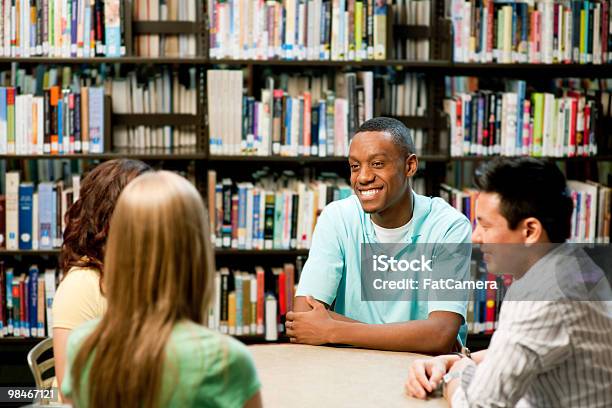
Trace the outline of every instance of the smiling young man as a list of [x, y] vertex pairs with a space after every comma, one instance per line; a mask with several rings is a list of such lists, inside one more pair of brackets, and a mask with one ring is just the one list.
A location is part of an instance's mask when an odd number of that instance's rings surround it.
[[[380, 117], [364, 122], [351, 141], [349, 159], [353, 196], [330, 204], [324, 209], [317, 222], [308, 259], [301, 274], [293, 310], [287, 316], [287, 333], [292, 342], [318, 345], [328, 343], [339, 343], [384, 350], [398, 350], [438, 354], [450, 351], [456, 343], [460, 329], [465, 330], [466, 301], [442, 301], [414, 299], [408, 301], [390, 300], [362, 301], [361, 253], [363, 244], [394, 243], [402, 247], [418, 244], [470, 243], [471, 226], [467, 219], [441, 199], [422, 196], [412, 192], [409, 181], [416, 172], [418, 164], [413, 142], [406, 127], [395, 119]], [[469, 257], [465, 258], [452, 266], [453, 272], [460, 280], [468, 275]], [[466, 339], [463, 331], [459, 338]]]
[[444, 394], [453, 407], [610, 407], [612, 385], [612, 292], [604, 273], [579, 246], [563, 243], [570, 234], [573, 203], [567, 192], [565, 178], [554, 163], [532, 158], [498, 158], [486, 164], [476, 177], [476, 184], [480, 191], [476, 207], [477, 226], [473, 233], [473, 243], [481, 245], [488, 272], [512, 274], [514, 279], [502, 303], [498, 326], [487, 350], [474, 353], [468, 358], [457, 355], [447, 355], [413, 362], [405, 388], [410, 396], [423, 399], [440, 384], [444, 383]]

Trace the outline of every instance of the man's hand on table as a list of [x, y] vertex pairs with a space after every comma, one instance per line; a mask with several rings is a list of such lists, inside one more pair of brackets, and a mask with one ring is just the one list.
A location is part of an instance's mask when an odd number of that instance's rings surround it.
[[335, 321], [331, 316], [329, 311], [320, 303], [310, 296], [305, 299], [312, 308], [312, 310], [305, 312], [288, 312], [286, 318], [286, 332], [292, 343], [297, 343], [313, 345], [320, 345], [333, 342], [332, 335], [335, 325]]
[[428, 393], [433, 392], [440, 383], [443, 377], [454, 363], [462, 358], [457, 355], [444, 355], [432, 358], [415, 360], [411, 365], [409, 371], [409, 375], [405, 385], [405, 389], [407, 394], [412, 397], [421, 399], [425, 399]]

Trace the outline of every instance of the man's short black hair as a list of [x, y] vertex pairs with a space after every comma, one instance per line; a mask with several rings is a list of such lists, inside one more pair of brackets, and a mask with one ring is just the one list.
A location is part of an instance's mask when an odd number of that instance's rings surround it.
[[409, 130], [403, 123], [396, 119], [387, 117], [377, 117], [365, 121], [359, 128], [356, 133], [367, 132], [386, 132], [392, 137], [392, 141], [394, 144], [405, 157], [416, 153], [414, 143]]
[[553, 162], [529, 157], [511, 158], [499, 157], [480, 166], [475, 175], [475, 184], [479, 190], [489, 193], [496, 193], [500, 196], [501, 204], [500, 213], [507, 219], [510, 229], [515, 229], [522, 220], [529, 217], [535, 217], [540, 221], [551, 242], [556, 243], [563, 242], [570, 236], [571, 228], [571, 217], [573, 209], [573, 202], [567, 190], [566, 179], [560, 170]]

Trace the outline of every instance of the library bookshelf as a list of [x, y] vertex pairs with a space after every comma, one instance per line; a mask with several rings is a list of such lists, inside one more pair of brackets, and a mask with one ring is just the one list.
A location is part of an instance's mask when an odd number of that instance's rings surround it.
[[[317, 172], [335, 170], [340, 177], [347, 178], [348, 170], [345, 157], [220, 155], [209, 153], [209, 120], [206, 75], [208, 69], [240, 69], [247, 73], [245, 88], [250, 96], [261, 92], [261, 84], [255, 84], [253, 78], [264, 77], [269, 73], [299, 73], [305, 70], [315, 70], [321, 72], [341, 72], [362, 69], [388, 69], [422, 74], [426, 81], [427, 106], [423, 116], [397, 116], [409, 128], [427, 130], [427, 137], [419, 160], [422, 164], [427, 195], [438, 195], [440, 184], [449, 181], [449, 172], [490, 159], [490, 157], [474, 156], [451, 157], [449, 143], [449, 119], [443, 112], [442, 106], [445, 95], [445, 77], [467, 76], [485, 78], [494, 77], [512, 79], [586, 78], [599, 79], [612, 78], [611, 64], [551, 64], [477, 63], [456, 62], [452, 60], [452, 31], [443, 0], [431, 0], [431, 14], [427, 25], [394, 24], [391, 4], [387, 7], [387, 40], [386, 59], [352, 61], [319, 60], [314, 61], [273, 59], [265, 60], [214, 58], [209, 57], [210, 13], [204, 0], [195, 0], [198, 12], [195, 21], [137, 21], [132, 18], [132, 1], [127, 1], [124, 19], [126, 55], [121, 57], [56, 58], [52, 57], [0, 57], [0, 70], [15, 64], [25, 68], [40, 66], [97, 66], [119, 64], [129, 72], [143, 66], [194, 67], [197, 73], [196, 101], [197, 107], [195, 114], [113, 114], [107, 99], [104, 121], [106, 132], [104, 153], [80, 153], [49, 155], [22, 154], [18, 155], [0, 155], [0, 160], [6, 161], [9, 167], [18, 168], [36, 160], [68, 160], [99, 161], [120, 158], [131, 158], [150, 162], [161, 168], [183, 168], [194, 164], [197, 186], [205, 197], [207, 191], [206, 170], [216, 170], [220, 175], [241, 172], [245, 174], [263, 167], [292, 170], [308, 167]], [[196, 128], [196, 146], [191, 148], [151, 149], [116, 148], [110, 144], [112, 129], [116, 126], [181, 126], [187, 124]], [[196, 55], [185, 57], [145, 57], [136, 55], [133, 48], [134, 35], [190, 34], [196, 36]], [[251, 265], [256, 262], [265, 266], [308, 256], [308, 249], [282, 250], [243, 250], [227, 248], [216, 248], [217, 266]], [[429, 58], [425, 61], [395, 59], [392, 50], [394, 43], [408, 39], [429, 40]], [[40, 258], [55, 263], [60, 250], [2, 250], [0, 256], [5, 263]], [[612, 162], [612, 151], [601, 151], [598, 155], [587, 157], [550, 157], [549, 159], [580, 168], [596, 166], [598, 162]], [[41, 339], [32, 338], [6, 337], [0, 339], [0, 355], [20, 349], [22, 355]], [[468, 336], [468, 344], [473, 350], [487, 347], [491, 334], [476, 334]], [[602, 119], [596, 134], [598, 141], [610, 136], [609, 119]], [[265, 342], [262, 335], [236, 336], [246, 343]], [[279, 341], [288, 341], [280, 335]]]

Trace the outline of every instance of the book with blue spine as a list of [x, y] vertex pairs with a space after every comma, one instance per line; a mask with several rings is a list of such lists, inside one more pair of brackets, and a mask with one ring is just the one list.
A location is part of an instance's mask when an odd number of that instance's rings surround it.
[[120, 7], [120, 0], [105, 0], [104, 5], [104, 26], [105, 30], [104, 35], [104, 39], [106, 44], [106, 48], [105, 52], [107, 57], [117, 57], [121, 56], [121, 30]]
[[318, 156], [319, 146], [318, 136], [319, 128], [319, 115], [320, 109], [318, 105], [315, 105], [312, 110], [311, 117], [311, 149], [310, 154], [313, 156]]
[[516, 81], [517, 105], [517, 112], [516, 133], [515, 148], [516, 146], [515, 154], [519, 154], [522, 152], [523, 130], [523, 108], [524, 102], [526, 95], [526, 81]]
[[293, 98], [287, 96], [286, 100], [285, 121], [285, 138], [283, 147], [281, 149], [285, 148], [285, 153], [287, 156], [290, 152], [291, 141], [292, 111], [292, 102]]
[[327, 154], [326, 140], [327, 132], [327, 122], [326, 103], [323, 99], [319, 104], [318, 125], [318, 146], [319, 144], [318, 152], [320, 157], [325, 157]]
[[260, 237], [263, 241], [263, 237], [260, 234], [260, 216], [261, 194], [261, 190], [257, 188], [253, 188], [253, 209], [252, 213], [253, 223], [253, 247], [259, 249]]
[[246, 237], [247, 197], [246, 186], [243, 182], [238, 185], [238, 203], [239, 201], [238, 210], [238, 249], [246, 249]]
[[242, 277], [240, 272], [234, 272], [234, 277], [236, 300], [236, 335], [242, 335], [243, 331], [243, 310], [242, 312], [243, 304], [243, 286]]
[[38, 278], [39, 272], [37, 266], [34, 265], [29, 268], [28, 273], [29, 278], [28, 285], [28, 296], [27, 300], [28, 306], [28, 313], [30, 333], [30, 337], [37, 337], [39, 328], [38, 319]]
[[[91, 30], [92, 14], [91, 5], [89, 1], [85, 0], [84, 8], [84, 12], [85, 18], [84, 16], [83, 45], [83, 57], [88, 57], [92, 56], [91, 53]], [[53, 25], [51, 23], [51, 28]], [[53, 2], [50, 3], [53, 4]]]
[[89, 127], [90, 149], [90, 153], [103, 153], [104, 149], [104, 87], [89, 87]]
[[21, 317], [21, 301], [20, 284], [20, 280], [17, 276], [12, 279], [11, 292], [12, 290], [13, 307], [12, 311], [13, 315], [13, 334], [17, 336], [22, 336], [22, 326], [23, 328]]
[[30, 337], [29, 305], [29, 276], [25, 275], [22, 275], [19, 283], [20, 295], [21, 317], [22, 315], [21, 324], [21, 335], [25, 337]]
[[335, 93], [329, 89], [326, 93], [326, 137], [324, 145], [326, 146], [326, 156], [334, 156], [335, 126]]
[[14, 332], [13, 306], [12, 288], [13, 284], [13, 268], [8, 268], [5, 275], [6, 281], [5, 279], [6, 293], [6, 303], [7, 325], [7, 334], [13, 334]]
[[19, 249], [26, 250], [32, 249], [32, 209], [34, 188], [33, 183], [26, 182], [20, 184], [19, 189]]
[[39, 184], [38, 188], [39, 190], [39, 240], [38, 240], [40, 249], [53, 249], [53, 233], [55, 230], [55, 224], [56, 220], [54, 208], [56, 201], [53, 190], [53, 183], [49, 182], [44, 182]]
[[282, 247], [282, 234], [283, 230], [284, 208], [284, 195], [282, 191], [278, 191], [275, 193], [274, 210], [274, 215], [273, 238], [273, 248], [277, 249]]
[[78, 10], [79, 8], [79, 2], [76, 0], [71, 1], [71, 17], [70, 32], [71, 44], [70, 53], [71, 57], [77, 57], [77, 36], [79, 20]]
[[58, 150], [60, 154], [64, 153], [63, 145], [64, 127], [64, 110], [65, 108], [64, 103], [60, 96], [58, 100], [57, 109], [57, 126], [58, 134], [57, 132], [58, 142]]

